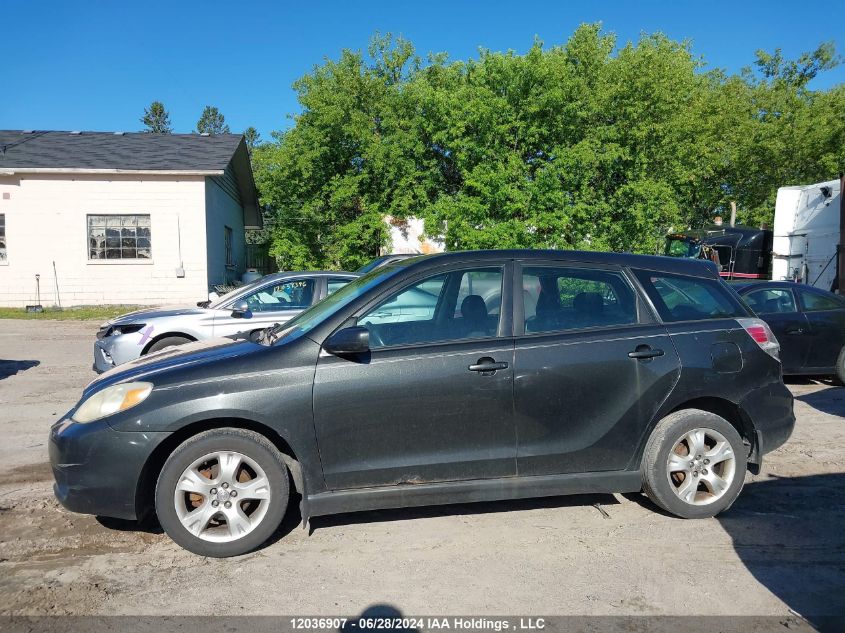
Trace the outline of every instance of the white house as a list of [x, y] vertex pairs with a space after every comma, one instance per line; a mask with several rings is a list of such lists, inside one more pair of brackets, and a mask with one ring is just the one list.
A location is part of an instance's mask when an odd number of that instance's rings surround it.
[[205, 299], [212, 285], [229, 283], [242, 275], [245, 262], [245, 228], [260, 228], [261, 220], [247, 149], [242, 135], [221, 135], [30, 131], [0, 131], [0, 306], [22, 306], [36, 303], [36, 275], [40, 276], [41, 305], [155, 304], [190, 303]]

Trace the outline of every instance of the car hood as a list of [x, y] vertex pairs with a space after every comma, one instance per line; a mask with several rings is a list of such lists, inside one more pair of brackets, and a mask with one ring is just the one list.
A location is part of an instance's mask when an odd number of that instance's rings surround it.
[[155, 319], [187, 315], [199, 315], [208, 313], [210, 310], [206, 308], [177, 306], [165, 306], [167, 307], [145, 309], [132, 312], [116, 317], [102, 324], [100, 328], [105, 328], [114, 325], [122, 325], [133, 323], [146, 322], [150, 320]]
[[83, 398], [93, 392], [112, 384], [134, 380], [144, 380], [171, 369], [184, 368], [222, 359], [248, 355], [262, 348], [256, 343], [245, 340], [237, 340], [230, 338], [216, 338], [184, 344], [179, 346], [166, 348], [123, 364], [104, 373], [86, 386], [83, 393]]

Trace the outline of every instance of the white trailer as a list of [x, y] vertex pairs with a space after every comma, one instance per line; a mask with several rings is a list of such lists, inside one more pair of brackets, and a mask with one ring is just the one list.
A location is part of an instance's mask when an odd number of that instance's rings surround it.
[[837, 271], [837, 247], [840, 235], [840, 180], [802, 186], [779, 187], [777, 195], [774, 224], [772, 280], [793, 280], [827, 290], [832, 290]]

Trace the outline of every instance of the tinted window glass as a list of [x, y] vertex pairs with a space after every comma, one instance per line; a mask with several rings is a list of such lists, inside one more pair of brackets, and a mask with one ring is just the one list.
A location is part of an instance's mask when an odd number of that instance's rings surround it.
[[327, 295], [329, 295], [340, 289], [351, 281], [350, 279], [336, 278], [331, 278], [327, 280]]
[[828, 295], [809, 291], [802, 289], [799, 292], [803, 309], [808, 312], [841, 309], [845, 308], [845, 303], [838, 297], [834, 295]]
[[765, 289], [751, 292], [744, 296], [745, 300], [754, 311], [759, 314], [787, 313], [796, 312], [795, 302], [791, 291], [783, 289]]
[[663, 320], [670, 322], [747, 316], [746, 311], [742, 306], [718, 280], [667, 274], [648, 271], [634, 271], [653, 302]]
[[415, 344], [454, 340], [483, 338], [496, 336], [499, 322], [503, 273], [501, 268], [484, 268], [443, 273], [414, 283], [395, 294], [358, 318], [358, 324], [366, 326], [370, 332], [370, 343], [373, 348], [395, 345]]
[[555, 267], [525, 267], [523, 271], [523, 298], [526, 333], [545, 332], [572, 329], [629, 324], [637, 322], [635, 294], [622, 274], [608, 271], [577, 268]]
[[315, 281], [312, 277], [304, 279], [292, 279], [264, 286], [243, 298], [247, 303], [252, 312], [263, 312], [305, 308], [311, 305], [314, 293]]

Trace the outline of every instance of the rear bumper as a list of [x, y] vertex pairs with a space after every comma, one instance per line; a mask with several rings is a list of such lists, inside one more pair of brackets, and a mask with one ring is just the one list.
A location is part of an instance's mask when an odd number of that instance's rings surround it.
[[758, 457], [775, 450], [781, 446], [789, 439], [795, 426], [794, 401], [792, 394], [780, 380], [751, 391], [740, 403], [741, 408], [750, 418], [754, 428], [758, 445], [752, 448]]
[[115, 431], [103, 420], [86, 424], [75, 423], [66, 418], [54, 424], [50, 431], [49, 444], [49, 455], [55, 481], [53, 494], [65, 508], [74, 512], [128, 519], [136, 519], [136, 494], [139, 481], [145, 465], [152, 451], [170, 433], [143, 433]]

